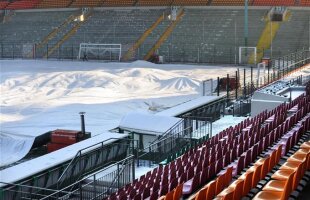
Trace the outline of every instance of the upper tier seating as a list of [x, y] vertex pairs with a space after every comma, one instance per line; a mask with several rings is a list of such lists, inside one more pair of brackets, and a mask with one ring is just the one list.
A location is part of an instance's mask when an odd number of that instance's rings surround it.
[[[116, 6], [120, 7], [133, 6], [169, 6], [173, 5], [182, 6], [235, 6], [244, 6], [244, 0], [173, 0], [137, 0], [104, 0], [106, 1], [98, 0], [90, 0], [86, 1], [82, 0], [45, 0], [24, 0], [14, 1], [11, 3], [7, 0], [2, 2], [10, 3], [10, 6], [6, 9], [27, 9], [36, 7], [39, 8], [56, 8], [77, 7], [101, 7], [99, 6], [107, 7], [111, 7]], [[310, 6], [310, 2], [307, 0], [301, 0], [298, 2], [294, 0], [249, 0], [248, 3], [249, 6]], [[0, 1], [0, 9], [4, 9], [6, 7], [1, 7], [2, 3]]]
[[15, 1], [6, 6], [6, 9], [12, 10], [23, 9], [30, 9], [35, 7], [40, 1], [41, 0], [23, 0], [19, 1]]
[[[211, 5], [216, 6], [244, 6], [244, 0], [212, 0], [212, 1]], [[254, 0], [249, 0], [248, 3], [248, 5], [252, 5], [252, 1]]]
[[295, 4], [295, 0], [254, 0], [253, 2], [253, 6], [294, 6]]
[[0, 9], [5, 9], [6, 7], [9, 3], [10, 2], [4, 1], [0, 1]]
[[64, 8], [68, 7], [68, 6], [71, 2], [71, 0], [56, 0], [58, 1], [52, 0], [42, 0], [37, 6], [37, 8]]
[[310, 1], [308, 0], [300, 0], [300, 6], [310, 6]]

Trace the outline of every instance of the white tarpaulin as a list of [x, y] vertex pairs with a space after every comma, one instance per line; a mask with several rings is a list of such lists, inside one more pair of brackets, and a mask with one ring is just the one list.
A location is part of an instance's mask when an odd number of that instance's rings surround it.
[[153, 114], [139, 113], [135, 112], [131, 112], [122, 118], [119, 127], [122, 129], [139, 133], [155, 135], [161, 135], [174, 125], [181, 120], [180, 118], [164, 116], [158, 116]]
[[25, 157], [30, 150], [34, 142], [35, 138], [35, 137], [23, 135], [18, 135], [10, 133], [0, 132], [0, 166], [4, 166], [15, 162]]

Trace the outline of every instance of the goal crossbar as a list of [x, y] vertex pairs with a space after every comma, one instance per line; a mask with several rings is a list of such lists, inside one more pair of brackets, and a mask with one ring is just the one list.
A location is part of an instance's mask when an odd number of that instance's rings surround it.
[[108, 51], [112, 52], [113, 51], [118, 53], [118, 58], [119, 62], [121, 60], [121, 56], [122, 46], [121, 44], [105, 44], [87, 43], [81, 43], [80, 46], [79, 52], [78, 59], [80, 59], [82, 55], [81, 56], [82, 52], [87, 52], [89, 50], [100, 50], [104, 52]]

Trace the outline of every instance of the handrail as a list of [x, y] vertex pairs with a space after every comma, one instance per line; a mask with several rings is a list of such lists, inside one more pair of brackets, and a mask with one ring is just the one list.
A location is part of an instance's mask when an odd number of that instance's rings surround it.
[[[105, 140], [89, 146], [79, 150], [76, 154], [74, 158], [72, 159], [63, 172], [59, 178], [58, 177], [57, 183], [59, 183], [65, 174], [68, 170], [69, 168], [76, 159], [81, 156], [83, 152], [81, 152], [87, 149], [90, 149], [89, 151], [101, 148], [105, 146], [111, 145], [109, 144], [111, 143], [104, 145], [104, 142], [111, 140], [122, 140], [135, 141], [131, 139], [121, 138], [110, 138]], [[91, 148], [98, 145], [101, 144], [101, 145], [96, 148], [92, 149], [89, 148]]]
[[[94, 176], [94, 174], [87, 176], [66, 187], [61, 189], [62, 190], [57, 190], [57, 191], [41, 199], [42, 200], [46, 200], [56, 195], [58, 195], [56, 194], [62, 192], [67, 193], [63, 191], [65, 191], [69, 188], [71, 188], [75, 186], [77, 184], [82, 182], [87, 179], [88, 179], [93, 176]], [[134, 155], [130, 155], [124, 159], [106, 167], [101, 170], [97, 171], [95, 175], [97, 174], [99, 174], [105, 170], [106, 170], [126, 161], [132, 159], [134, 159]], [[70, 191], [72, 192], [68, 192], [72, 194], [75, 191]]]
[[179, 125], [184, 122], [184, 119], [181, 119], [170, 128], [160, 136], [161, 137], [154, 140], [154, 141], [150, 143], [150, 145], [155, 143], [155, 142], [160, 140], [161, 139], [165, 138], [168, 134], [172, 132], [174, 128], [175, 128]]

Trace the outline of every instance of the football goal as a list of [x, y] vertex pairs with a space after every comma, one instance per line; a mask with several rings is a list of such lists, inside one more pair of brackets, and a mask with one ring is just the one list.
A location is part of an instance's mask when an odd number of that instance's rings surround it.
[[103, 44], [85, 43], [81, 43], [80, 45], [78, 59], [89, 60], [94, 60], [113, 61], [120, 61], [121, 57], [122, 45], [120, 44]]
[[257, 60], [257, 48], [255, 47], [239, 47], [239, 64], [255, 64], [256, 66]]

